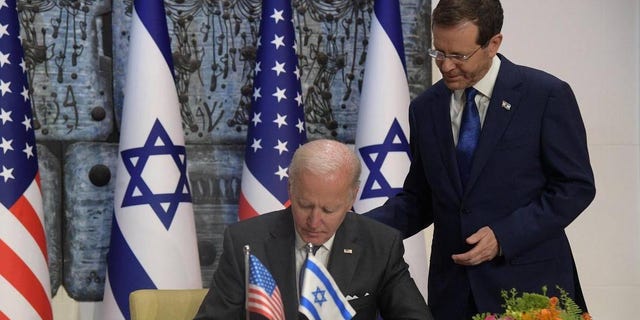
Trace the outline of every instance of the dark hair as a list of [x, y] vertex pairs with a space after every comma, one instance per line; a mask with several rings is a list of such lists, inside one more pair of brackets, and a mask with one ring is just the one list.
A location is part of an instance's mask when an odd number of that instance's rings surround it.
[[474, 23], [478, 27], [479, 33], [475, 43], [483, 46], [487, 45], [488, 41], [495, 35], [501, 32], [503, 21], [503, 10], [499, 0], [440, 0], [433, 12], [432, 17], [432, 27], [436, 25], [440, 26], [451, 27], [467, 21]]

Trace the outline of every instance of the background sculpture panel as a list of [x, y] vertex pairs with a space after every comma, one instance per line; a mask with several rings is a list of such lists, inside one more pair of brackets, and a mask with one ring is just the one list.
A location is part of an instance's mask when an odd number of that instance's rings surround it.
[[[165, 1], [172, 42], [176, 79], [187, 143], [244, 143], [252, 85], [261, 6], [258, 0], [210, 1]], [[355, 133], [360, 87], [363, 76], [369, 25], [373, 9], [373, 1], [308, 1], [293, 1], [294, 17], [302, 76], [302, 84], [307, 125], [310, 138], [331, 137], [352, 143]], [[430, 79], [430, 65], [425, 52], [430, 43], [428, 23], [429, 1], [406, 0], [401, 2], [407, 66], [412, 92], [417, 93], [423, 90]], [[128, 29], [131, 12], [131, 0], [113, 2], [114, 91], [116, 114], [121, 114], [128, 43]]]
[[111, 27], [104, 24], [103, 14], [109, 10], [108, 3], [93, 1], [44, 1], [19, 1], [19, 17], [29, 81], [29, 85], [34, 117], [34, 126], [37, 138], [41, 140], [85, 140], [104, 141], [114, 131], [110, 59], [104, 59], [104, 42], [109, 43], [109, 39], [103, 39], [103, 29]]

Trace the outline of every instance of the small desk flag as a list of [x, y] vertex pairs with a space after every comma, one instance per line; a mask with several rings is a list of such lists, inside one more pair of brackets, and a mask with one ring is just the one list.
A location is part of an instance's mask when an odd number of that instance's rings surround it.
[[303, 280], [300, 301], [300, 305], [298, 311], [306, 316], [310, 320], [323, 320], [351, 319], [356, 313], [344, 296], [328, 271], [312, 254], [309, 254], [302, 268]]
[[250, 255], [249, 260], [249, 276], [248, 301], [247, 305], [249, 313], [256, 313], [261, 315], [270, 320], [284, 320], [284, 309], [281, 297], [280, 291], [275, 281], [270, 273], [257, 257]]

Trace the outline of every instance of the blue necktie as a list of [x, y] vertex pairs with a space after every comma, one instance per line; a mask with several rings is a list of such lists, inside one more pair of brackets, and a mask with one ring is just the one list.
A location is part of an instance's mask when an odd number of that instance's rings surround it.
[[457, 159], [460, 176], [463, 187], [465, 186], [468, 179], [473, 158], [474, 151], [478, 143], [481, 129], [479, 114], [475, 101], [477, 90], [472, 87], [470, 87], [465, 90], [466, 101], [462, 116], [457, 147]]

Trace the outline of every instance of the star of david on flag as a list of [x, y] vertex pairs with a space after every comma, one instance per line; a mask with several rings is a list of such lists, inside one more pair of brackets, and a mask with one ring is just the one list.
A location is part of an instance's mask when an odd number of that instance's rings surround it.
[[303, 101], [301, 92], [300, 75], [296, 53], [292, 11], [290, 0], [264, 0], [262, 4], [262, 16], [255, 69], [252, 101], [247, 136], [244, 167], [242, 175], [241, 192], [239, 206], [239, 218], [244, 219], [268, 212], [285, 208], [290, 204], [287, 187], [288, 179], [288, 168], [295, 150], [306, 141], [306, 134]]
[[129, 294], [138, 289], [193, 289], [202, 287], [194, 217], [187, 171], [187, 157], [178, 98], [173, 75], [173, 64], [163, 0], [135, 0], [133, 5], [128, 62], [114, 195], [114, 211], [110, 244], [107, 260], [107, 272], [103, 302], [99, 314], [104, 319], [130, 319]]
[[[382, 197], [386, 198], [397, 193], [402, 189], [401, 185], [396, 185], [392, 186], [387, 180], [383, 172], [383, 166], [387, 158], [390, 153], [399, 153], [402, 157], [398, 160], [403, 161], [408, 159], [410, 162], [410, 148], [409, 143], [397, 119], [398, 118], [394, 118], [390, 128], [381, 144], [377, 144], [366, 146], [359, 148], [359, 154], [366, 167], [370, 171], [362, 188], [360, 199], [366, 199]], [[389, 164], [388, 166], [395, 169], [395, 165]], [[405, 154], [408, 158], [404, 158]]]
[[34, 129], [32, 125], [32, 114], [23, 49], [21, 45], [19, 23], [16, 0], [0, 0], [0, 319], [52, 319], [51, 290], [48, 263], [47, 243], [44, 227], [44, 215]]
[[[168, 230], [180, 202], [191, 202], [190, 190], [187, 178], [186, 157], [186, 147], [179, 145], [174, 145], [165, 129], [160, 122], [156, 120], [143, 147], [125, 150], [121, 152], [122, 159], [127, 170], [131, 177], [124, 196], [122, 207], [146, 204], [150, 206]], [[168, 191], [152, 190], [153, 185], [148, 184], [143, 175], [144, 170], [151, 172], [146, 178], [153, 181], [152, 173], [165, 172], [160, 177], [165, 180], [167, 172], [171, 173], [172, 169], [177, 175], [177, 185], [173, 188], [170, 184]], [[167, 155], [167, 159], [158, 159], [154, 164], [151, 159]]]
[[[363, 213], [382, 205], [386, 200], [400, 192], [411, 162], [408, 115], [410, 100], [406, 69], [399, 1], [376, 0], [370, 26], [369, 39], [358, 117], [358, 122], [355, 141], [355, 147], [362, 164], [362, 169], [360, 189], [354, 207], [356, 212]], [[422, 293], [426, 297], [428, 261], [423, 231], [410, 238], [404, 240], [405, 252], [404, 258], [408, 264], [411, 274]]]
[[309, 254], [301, 270], [302, 278], [302, 287], [299, 307], [298, 311], [306, 316], [310, 320], [320, 320], [351, 319], [356, 313], [344, 296], [328, 271], [314, 256], [313, 254]]

